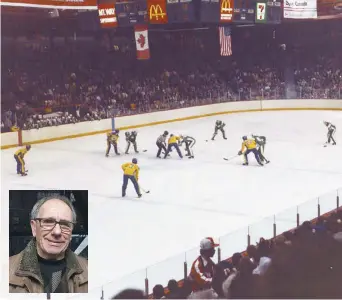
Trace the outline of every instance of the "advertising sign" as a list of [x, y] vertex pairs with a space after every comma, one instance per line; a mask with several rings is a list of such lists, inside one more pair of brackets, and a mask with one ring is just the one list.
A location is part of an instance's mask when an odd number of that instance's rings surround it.
[[284, 18], [291, 19], [308, 19], [317, 18], [317, 0], [284, 0]]

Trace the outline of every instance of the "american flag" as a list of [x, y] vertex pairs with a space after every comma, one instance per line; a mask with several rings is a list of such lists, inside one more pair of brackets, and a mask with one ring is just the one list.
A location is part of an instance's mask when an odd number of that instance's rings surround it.
[[231, 34], [231, 30], [230, 27], [224, 26], [220, 26], [219, 29], [220, 48], [220, 52], [221, 56], [231, 56], [232, 54]]

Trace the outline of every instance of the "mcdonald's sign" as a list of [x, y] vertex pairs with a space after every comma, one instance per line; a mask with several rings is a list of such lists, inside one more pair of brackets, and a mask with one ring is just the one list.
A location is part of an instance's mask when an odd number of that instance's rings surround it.
[[168, 22], [168, 19], [166, 7], [166, 0], [148, 0], [148, 12], [149, 20], [151, 24], [164, 24]]
[[233, 18], [234, 2], [234, 0], [220, 0], [220, 21], [223, 22], [232, 22]]

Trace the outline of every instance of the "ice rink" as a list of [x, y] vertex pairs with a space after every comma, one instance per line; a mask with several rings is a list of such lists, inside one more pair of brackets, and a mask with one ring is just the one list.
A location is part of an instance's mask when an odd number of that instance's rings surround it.
[[[105, 134], [34, 145], [25, 158], [29, 175], [25, 177], [16, 176], [16, 167], [13, 155], [15, 149], [2, 151], [2, 204], [8, 208], [8, 189], [88, 189], [90, 197], [89, 212], [89, 244], [90, 290], [109, 282], [197, 246], [203, 237], [211, 236], [216, 239], [230, 232], [341, 187], [342, 181], [342, 111], [283, 111], [279, 112], [259, 112], [224, 115], [141, 128], [137, 128], [139, 150], [147, 149], [144, 153], [105, 157], [106, 139]], [[179, 159], [175, 151], [171, 153], [171, 159], [156, 159], [156, 139], [165, 129], [174, 134], [192, 135], [197, 141], [194, 149], [195, 159]], [[267, 139], [265, 155], [272, 163], [260, 168], [251, 153], [249, 167], [242, 166], [242, 156], [228, 162], [222, 159], [237, 154], [241, 147], [242, 136], [252, 134], [265, 135]], [[140, 185], [152, 192], [137, 200], [131, 183], [128, 188], [127, 198], [121, 198], [122, 173], [121, 164], [129, 161], [136, 156], [140, 167]], [[327, 131], [322, 120], [330, 121], [337, 126], [336, 138], [337, 146], [323, 147]], [[215, 141], [210, 141], [217, 118], [226, 122], [227, 140], [223, 140], [219, 132]], [[124, 131], [120, 132], [119, 147], [122, 152], [125, 148]]]

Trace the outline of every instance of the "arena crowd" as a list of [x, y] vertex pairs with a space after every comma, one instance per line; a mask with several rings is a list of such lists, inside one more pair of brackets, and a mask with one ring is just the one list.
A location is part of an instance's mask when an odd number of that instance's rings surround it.
[[[147, 61], [136, 61], [134, 41], [124, 36], [117, 38], [105, 33], [96, 39], [88, 37], [76, 39], [55, 39], [54, 42], [43, 36], [2, 39], [2, 94], [2, 115], [1, 132], [20, 128], [28, 129], [72, 123], [97, 120], [110, 117], [186, 107], [220, 102], [262, 99], [275, 99], [298, 98], [309, 99], [342, 98], [342, 76], [341, 43], [331, 39], [327, 41], [316, 39], [315, 45], [307, 41], [300, 43], [293, 41], [289, 44], [277, 44], [271, 35], [265, 35], [261, 43], [256, 41], [261, 37], [244, 32], [244, 40], [239, 35], [233, 45], [233, 57], [220, 57], [217, 40], [213, 30], [179, 31], [166, 33], [150, 32], [151, 59]], [[246, 41], [255, 46], [246, 48]]]
[[[313, 223], [307, 221], [294, 230], [283, 233], [272, 240], [265, 240], [261, 238], [257, 245], [250, 245], [244, 253], [234, 253], [230, 259], [215, 264], [211, 258], [214, 254], [217, 246], [210, 238], [202, 239], [200, 246], [200, 255], [193, 264], [189, 276], [180, 285], [172, 278], [168, 283], [167, 290], [160, 284], [154, 286], [151, 298], [156, 299], [247, 299], [251, 298], [272, 299], [311, 299], [315, 298], [330, 299], [342, 299], [342, 287], [339, 282], [342, 277], [342, 209], [328, 216], [319, 218]], [[125, 289], [111, 299], [140, 299], [147, 298], [143, 291], [131, 289]]]

